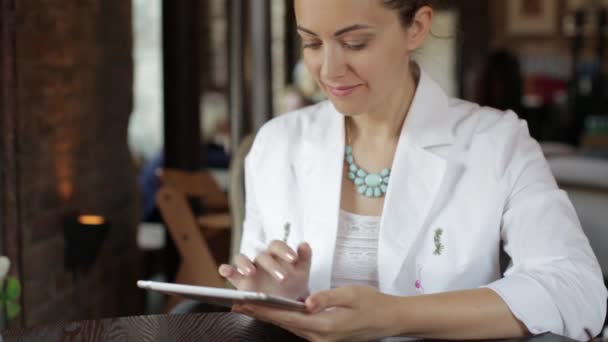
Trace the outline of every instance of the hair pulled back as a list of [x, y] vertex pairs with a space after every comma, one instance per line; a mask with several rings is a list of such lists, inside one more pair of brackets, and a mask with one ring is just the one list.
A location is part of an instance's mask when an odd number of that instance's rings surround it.
[[435, 7], [435, 1], [431, 0], [381, 0], [384, 6], [389, 9], [397, 11], [402, 25], [407, 28], [411, 26], [414, 18], [419, 9], [425, 6]]

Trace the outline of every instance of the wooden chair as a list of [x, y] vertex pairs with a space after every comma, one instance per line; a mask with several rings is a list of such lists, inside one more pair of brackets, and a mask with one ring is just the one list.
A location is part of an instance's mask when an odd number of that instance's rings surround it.
[[[175, 282], [179, 283], [219, 287], [223, 287], [227, 285], [217, 272], [218, 261], [226, 262], [240, 250], [243, 220], [245, 215], [244, 162], [254, 140], [254, 134], [245, 137], [231, 160], [229, 174], [230, 191], [228, 198], [209, 173], [204, 171], [193, 172], [171, 169], [158, 170], [162, 185], [156, 196], [156, 201], [171, 236], [181, 257], [181, 263], [178, 268]], [[197, 216], [188, 202], [189, 197], [198, 199], [206, 210], [206, 214]], [[214, 249], [210, 241], [227, 233], [230, 235], [230, 247], [222, 243]], [[171, 310], [180, 300], [171, 296], [166, 310]], [[218, 260], [217, 255], [223, 255], [222, 260]]]
[[[209, 173], [204, 171], [190, 172], [172, 169], [159, 170], [161, 186], [156, 195], [156, 201], [171, 237], [181, 257], [181, 261], [176, 276], [175, 282], [179, 283], [219, 287], [224, 287], [224, 282], [217, 272], [218, 265], [217, 254], [225, 254], [227, 259], [229, 246], [226, 242], [224, 246], [218, 246], [220, 251], [214, 254], [209, 242], [216, 238], [230, 235], [231, 222], [228, 207], [227, 196]], [[199, 200], [205, 209], [205, 215], [196, 215], [188, 199]], [[176, 300], [169, 303], [175, 304]]]

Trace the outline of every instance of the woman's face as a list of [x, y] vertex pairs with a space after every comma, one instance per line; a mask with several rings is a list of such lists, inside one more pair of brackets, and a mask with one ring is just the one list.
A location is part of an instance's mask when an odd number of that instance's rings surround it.
[[404, 93], [409, 73], [409, 53], [421, 44], [413, 29], [416, 25], [406, 28], [402, 25], [397, 12], [384, 7], [381, 0], [295, 0], [295, 9], [299, 34], [302, 41], [303, 55], [306, 66], [338, 111], [346, 115], [381, 112], [390, 103], [394, 102], [393, 97]]

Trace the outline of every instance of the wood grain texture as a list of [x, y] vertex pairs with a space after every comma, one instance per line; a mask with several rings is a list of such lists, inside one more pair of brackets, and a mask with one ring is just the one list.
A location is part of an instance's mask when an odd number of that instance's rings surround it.
[[[3, 332], [4, 341], [22, 341], [26, 342], [51, 341], [89, 341], [93, 342], [112, 341], [178, 341], [182, 342], [197, 341], [221, 342], [226, 341], [304, 341], [296, 336], [275, 326], [239, 314], [238, 313], [207, 313], [172, 315], [154, 315], [104, 319], [100, 320], [63, 323], [59, 323], [26, 329], [15, 329]], [[509, 341], [558, 342], [568, 342], [573, 340], [563, 337], [549, 334], [518, 340], [514, 339]]]
[[253, 319], [243, 315], [231, 313], [205, 313], [203, 314], [163, 315], [140, 316], [54, 324], [26, 329], [18, 329], [7, 331], [2, 334], [5, 341], [91, 341], [95, 342], [108, 341], [238, 341], [303, 341], [297, 337], [279, 328]]

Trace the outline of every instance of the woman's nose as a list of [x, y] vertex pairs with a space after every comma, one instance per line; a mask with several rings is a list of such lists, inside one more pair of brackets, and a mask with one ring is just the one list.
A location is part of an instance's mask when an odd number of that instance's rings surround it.
[[321, 70], [321, 74], [322, 78], [329, 80], [339, 78], [344, 76], [346, 72], [346, 64], [343, 57], [341, 53], [335, 49], [328, 48], [324, 52], [322, 65]]

